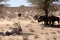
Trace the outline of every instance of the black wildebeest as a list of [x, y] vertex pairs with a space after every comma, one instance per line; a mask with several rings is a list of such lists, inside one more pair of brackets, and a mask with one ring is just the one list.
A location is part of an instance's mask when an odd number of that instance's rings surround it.
[[[44, 21], [44, 25], [46, 21], [48, 21], [49, 26], [50, 24], [54, 25], [54, 22], [57, 21], [59, 26], [59, 22], [60, 18], [52, 15], [47, 17], [45, 15], [43, 16], [38, 16], [40, 17], [36, 16], [35, 15], [35, 19], [39, 21], [38, 22]], [[46, 20], [46, 19], [47, 19], [47, 20]]]
[[40, 17], [40, 15], [35, 15], [34, 18], [36, 20], [38, 20]]
[[48, 16], [47, 18], [45, 14], [44, 16], [40, 16], [38, 20], [38, 22], [44, 21], [44, 25], [48, 25], [49, 24], [45, 22], [48, 22]]
[[46, 26], [46, 21], [49, 21], [45, 19], [47, 19], [46, 15], [42, 16], [38, 15], [35, 15], [34, 18], [36, 20], [38, 20], [38, 22], [42, 22], [43, 21]]
[[59, 22], [60, 18], [52, 15], [53, 16], [48, 17], [49, 20], [47, 20], [51, 23], [50, 24], [54, 25], [54, 22], [57, 21], [59, 26]]

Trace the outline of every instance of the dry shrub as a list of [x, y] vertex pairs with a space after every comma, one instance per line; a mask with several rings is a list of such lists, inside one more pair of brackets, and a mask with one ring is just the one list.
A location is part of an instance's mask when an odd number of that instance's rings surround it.
[[47, 38], [45, 39], [49, 40], [51, 39]]
[[44, 33], [47, 35], [48, 35], [48, 33]]
[[51, 34], [56, 34], [56, 32], [51, 32]]
[[58, 39], [56, 38], [56, 37], [52, 39], [54, 40]]
[[31, 31], [29, 32], [34, 32], [34, 30], [32, 29], [28, 29]]
[[43, 27], [40, 28], [43, 30], [45, 30], [45, 28]]
[[39, 36], [35, 35], [34, 38], [37, 39], [38, 37]]
[[60, 33], [59, 29], [57, 32]]
[[5, 25], [8, 26], [9, 26], [9, 24]]
[[23, 35], [23, 40], [28, 40], [28, 35]]
[[31, 21], [31, 23], [37, 23], [35, 21]]
[[30, 26], [26, 26], [24, 27], [28, 27]]

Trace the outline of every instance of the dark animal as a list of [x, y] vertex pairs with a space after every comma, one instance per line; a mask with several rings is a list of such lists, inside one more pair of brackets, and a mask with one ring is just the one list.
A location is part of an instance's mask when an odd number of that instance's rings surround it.
[[21, 13], [20, 14], [19, 12], [18, 17], [21, 17]]
[[35, 15], [34, 18], [36, 20], [38, 20], [40, 16], [39, 15]]
[[38, 20], [38, 22], [42, 22], [43, 21], [45, 26], [48, 25], [48, 16], [47, 18], [45, 14], [44, 16], [40, 16]]
[[47, 20], [48, 22], [48, 24], [51, 25], [51, 24], [54, 25], [54, 22], [57, 21], [59, 25], [59, 20], [60, 18], [52, 15], [47, 17], [45, 15], [43, 16], [38, 16], [40, 17], [35, 16], [35, 19], [39, 21], [37, 22], [41, 22], [44, 21], [44, 25]]
[[38, 22], [45, 21], [46, 17], [47, 16], [41, 16], [38, 18]]
[[37, 19], [39, 23], [40, 22], [44, 21], [44, 25], [46, 20], [47, 21], [46, 19], [48, 18], [44, 15], [44, 16], [35, 15], [34, 18], [36, 21]]
[[54, 25], [54, 22], [57, 21], [59, 26], [59, 22], [60, 18], [52, 15], [51, 17], [50, 15], [48, 22], [49, 20], [50, 24]]

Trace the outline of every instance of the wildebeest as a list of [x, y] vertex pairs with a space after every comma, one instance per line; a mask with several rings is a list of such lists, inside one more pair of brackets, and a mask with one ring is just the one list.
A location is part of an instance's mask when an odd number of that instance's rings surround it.
[[49, 24], [45, 22], [48, 22], [48, 16], [47, 18], [45, 14], [44, 16], [40, 16], [38, 20], [38, 22], [42, 22], [43, 20], [44, 24], [44, 25], [48, 25]]
[[38, 20], [40, 16], [41, 15], [35, 15], [34, 18], [36, 20]]
[[59, 26], [59, 22], [60, 18], [52, 15], [53, 16], [48, 17], [49, 20], [47, 20], [51, 23], [50, 24], [54, 25], [54, 22], [57, 21]]
[[54, 25], [54, 22], [57, 21], [59, 26], [59, 22], [60, 18], [52, 15], [47, 17], [46, 16], [46, 15], [42, 16], [38, 16], [40, 17], [38, 19], [36, 15], [36, 20], [37, 18], [38, 22], [44, 21], [45, 24], [46, 20], [50, 26], [50, 24]]

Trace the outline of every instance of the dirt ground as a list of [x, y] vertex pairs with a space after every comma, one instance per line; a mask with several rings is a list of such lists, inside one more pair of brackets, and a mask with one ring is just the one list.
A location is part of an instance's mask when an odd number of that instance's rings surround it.
[[39, 23], [32, 18], [31, 19], [23, 18], [17, 18], [10, 20], [4, 19], [6, 20], [1, 19], [0, 22], [0, 31], [6, 32], [4, 31], [11, 29], [9, 28], [13, 28], [17, 26], [13, 23], [19, 23], [23, 31], [21, 32], [25, 34], [21, 35], [16, 35], [4, 36], [0, 35], [0, 40], [60, 40], [60, 28], [48, 27], [44, 27], [42, 23]]

